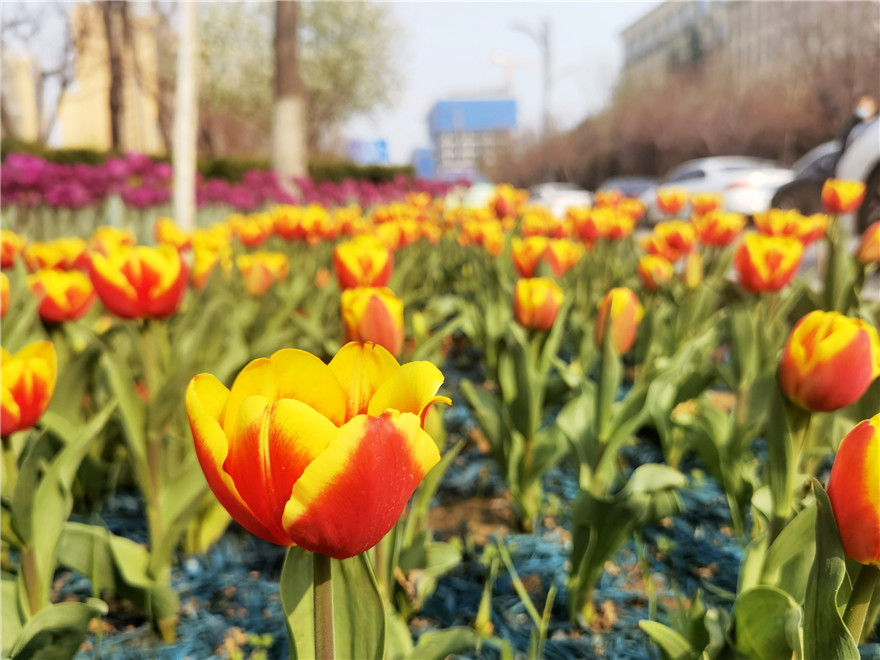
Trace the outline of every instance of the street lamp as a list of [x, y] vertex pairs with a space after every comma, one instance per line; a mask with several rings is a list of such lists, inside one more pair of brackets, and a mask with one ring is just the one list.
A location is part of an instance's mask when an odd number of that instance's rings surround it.
[[545, 139], [549, 137], [550, 131], [550, 98], [552, 82], [551, 41], [549, 22], [546, 18], [542, 20], [540, 30], [521, 23], [514, 23], [511, 27], [515, 30], [523, 32], [534, 39], [542, 53], [543, 74], [542, 83], [543, 88], [542, 99], [542, 137]]

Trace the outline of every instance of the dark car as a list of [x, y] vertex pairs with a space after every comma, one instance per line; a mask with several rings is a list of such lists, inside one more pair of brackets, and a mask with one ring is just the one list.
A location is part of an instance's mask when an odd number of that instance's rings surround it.
[[621, 176], [609, 178], [599, 186], [598, 191], [603, 191], [618, 190], [625, 197], [634, 198], [638, 198], [649, 188], [656, 185], [656, 179], [650, 177], [636, 176]]
[[834, 175], [834, 168], [840, 156], [841, 150], [840, 144], [836, 139], [822, 144], [809, 151], [792, 166], [796, 178], [778, 188], [771, 201], [771, 208], [794, 209], [806, 215], [822, 212], [821, 191], [825, 180]]

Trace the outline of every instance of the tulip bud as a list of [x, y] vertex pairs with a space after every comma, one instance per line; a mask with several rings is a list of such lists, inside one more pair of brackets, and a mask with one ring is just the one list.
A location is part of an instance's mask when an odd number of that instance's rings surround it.
[[514, 314], [518, 323], [527, 329], [543, 331], [549, 330], [555, 321], [564, 300], [564, 295], [560, 286], [553, 280], [549, 278], [530, 278], [518, 280], [515, 285], [514, 298]]
[[391, 251], [380, 239], [375, 236], [363, 235], [337, 245], [334, 251], [333, 262], [340, 288], [344, 289], [356, 287], [382, 287], [387, 285], [390, 279], [393, 267], [393, 257]]
[[357, 287], [343, 291], [341, 301], [341, 313], [346, 332], [347, 341], [372, 342], [383, 347], [395, 356], [399, 354], [403, 346], [404, 336], [403, 302], [388, 288]]
[[702, 255], [696, 250], [692, 250], [686, 257], [684, 274], [685, 284], [688, 289], [694, 289], [703, 281], [704, 271]]
[[668, 282], [674, 276], [674, 268], [671, 262], [661, 256], [653, 255], [645, 255], [640, 258], [637, 265], [637, 272], [641, 281], [646, 288], [651, 291], [657, 291], [663, 283]]
[[35, 425], [45, 411], [54, 392], [57, 378], [57, 355], [53, 345], [47, 341], [40, 341], [28, 345], [12, 356], [7, 350], [0, 348], [0, 358], [2, 401], [0, 405], [0, 436], [5, 437], [17, 431], [26, 429]]
[[839, 446], [830, 475], [827, 491], [836, 523], [839, 531], [845, 555], [863, 564], [873, 564], [880, 568], [880, 413], [869, 420], [863, 421], [847, 434]]
[[733, 264], [738, 274], [741, 287], [751, 293], [763, 293], [781, 290], [791, 281], [799, 268], [803, 254], [803, 244], [795, 238], [782, 236], [776, 237], [751, 233], [746, 235], [743, 241], [735, 251]]
[[880, 262], [880, 219], [869, 226], [862, 236], [860, 242], [856, 255], [858, 260], [864, 264]]
[[852, 212], [859, 208], [865, 195], [866, 187], [864, 183], [859, 181], [846, 181], [835, 179], [827, 179], [823, 186], [821, 196], [823, 206], [829, 214], [840, 214]]
[[656, 203], [659, 209], [662, 213], [668, 216], [673, 216], [680, 212], [688, 200], [688, 195], [687, 191], [681, 188], [671, 187], [657, 189]]
[[94, 287], [88, 276], [80, 271], [66, 271], [47, 269], [28, 276], [28, 285], [33, 293], [40, 299], [39, 314], [42, 319], [52, 322], [59, 322], [81, 318], [91, 308], [96, 296]]
[[787, 396], [799, 405], [812, 411], [833, 411], [847, 406], [857, 401], [880, 373], [880, 344], [876, 330], [862, 320], [847, 317], [839, 313], [818, 310], [805, 315], [793, 329], [785, 345], [779, 371], [780, 385]]
[[533, 235], [525, 238], [515, 237], [511, 238], [511, 256], [515, 267], [520, 276], [526, 278], [533, 277], [538, 265], [548, 246], [548, 239], [540, 235]]
[[644, 310], [635, 293], [627, 288], [614, 288], [606, 293], [599, 305], [594, 334], [594, 339], [597, 346], [602, 347], [606, 328], [610, 329], [612, 343], [618, 354], [623, 354], [630, 350], [635, 341], [638, 326], [644, 315]]

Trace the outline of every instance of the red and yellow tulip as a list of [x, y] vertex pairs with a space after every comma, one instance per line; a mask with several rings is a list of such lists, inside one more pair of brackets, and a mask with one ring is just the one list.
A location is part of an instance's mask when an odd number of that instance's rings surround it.
[[863, 564], [872, 564], [880, 568], [880, 413], [868, 420], [864, 420], [852, 429], [842, 441], [835, 457], [828, 483], [828, 495], [841, 539], [845, 555]]
[[375, 287], [386, 286], [390, 279], [393, 267], [393, 255], [387, 246], [377, 237], [368, 235], [363, 235], [338, 244], [334, 251], [333, 262], [340, 288], [344, 289], [364, 286]]
[[597, 191], [594, 194], [594, 205], [599, 208], [614, 208], [622, 201], [623, 195], [620, 190], [612, 189], [613, 190]]
[[692, 196], [690, 200], [692, 213], [696, 216], [701, 216], [711, 212], [720, 210], [724, 204], [724, 199], [723, 194], [707, 192], [705, 193], [697, 193]]
[[4, 229], [0, 229], [0, 268], [8, 268], [13, 266], [17, 258], [21, 255], [25, 248], [26, 244], [26, 240], [21, 236], [10, 230]]
[[81, 318], [91, 307], [96, 297], [94, 286], [88, 276], [80, 271], [42, 270], [28, 276], [27, 281], [29, 288], [40, 300], [38, 312], [43, 321], [60, 322]]
[[404, 304], [389, 288], [358, 287], [344, 290], [341, 297], [341, 311], [347, 341], [372, 342], [383, 347], [395, 356], [400, 354], [404, 340]]
[[192, 235], [180, 229], [172, 218], [165, 217], [161, 217], [156, 220], [154, 227], [154, 236], [157, 243], [170, 245], [179, 251], [183, 251], [192, 247]]
[[880, 263], [880, 219], [869, 226], [862, 235], [856, 254], [857, 259], [863, 264], [876, 263]]
[[695, 227], [689, 222], [677, 220], [659, 222], [655, 227], [653, 234], [644, 238], [640, 243], [640, 247], [650, 254], [659, 255], [671, 262], [675, 262], [689, 253], [697, 241], [697, 232]]
[[829, 214], [843, 214], [852, 212], [858, 209], [864, 198], [866, 190], [865, 183], [858, 181], [847, 181], [835, 179], [827, 179], [823, 186], [821, 196], [823, 207]]
[[548, 242], [544, 255], [544, 259], [554, 276], [558, 278], [577, 264], [584, 254], [584, 248], [583, 246], [568, 239], [551, 239]]
[[227, 221], [232, 230], [233, 235], [245, 246], [250, 248], [259, 247], [274, 233], [275, 224], [271, 215], [267, 213], [256, 213], [245, 216], [240, 214], [234, 214], [228, 217]]
[[618, 287], [608, 291], [598, 306], [598, 314], [594, 331], [594, 339], [597, 346], [602, 347], [607, 328], [610, 333], [610, 339], [617, 353], [621, 355], [629, 351], [635, 341], [638, 327], [644, 315], [644, 310], [635, 293], [628, 288]]
[[548, 239], [542, 235], [534, 235], [522, 238], [516, 236], [511, 239], [511, 256], [515, 267], [520, 276], [525, 278], [529, 278], [534, 276], [538, 266], [548, 246]]
[[94, 254], [91, 261], [90, 277], [98, 296], [109, 311], [123, 319], [148, 318], [163, 318], [174, 314], [180, 306], [187, 287], [189, 269], [177, 250], [167, 244], [153, 248], [144, 246], [120, 248], [109, 256]]
[[4, 318], [9, 307], [11, 296], [11, 292], [10, 281], [5, 273], [0, 272], [0, 319]]
[[684, 207], [688, 200], [688, 192], [684, 189], [676, 187], [662, 187], [657, 190], [656, 199], [657, 207], [664, 215], [673, 216], [679, 213]]
[[90, 249], [94, 252], [98, 252], [107, 257], [122, 246], [132, 246], [136, 244], [136, 236], [131, 230], [118, 228], [111, 226], [100, 226], [93, 232], [89, 242]]
[[692, 222], [698, 233], [699, 241], [705, 245], [716, 247], [723, 247], [731, 244], [739, 235], [745, 226], [746, 218], [742, 214], [722, 211], [712, 211], [705, 214], [694, 216]]
[[801, 241], [804, 245], [808, 245], [823, 236], [830, 223], [830, 217], [824, 214], [816, 214], [809, 216], [804, 216], [798, 211], [794, 209], [771, 209], [766, 212], [754, 215], [755, 225], [761, 233], [771, 236], [791, 236]]
[[248, 364], [237, 377], [230, 391], [212, 374], [199, 374], [188, 384], [186, 403], [197, 455], [212, 491], [235, 520], [255, 535], [280, 545], [298, 545], [307, 550], [340, 559], [360, 554], [378, 543], [397, 521], [416, 486], [440, 458], [436, 444], [421, 426], [432, 403], [450, 400], [436, 395], [444, 376], [429, 362], [415, 362], [400, 366], [391, 354], [377, 345], [349, 343], [327, 364], [307, 352], [288, 348]]
[[54, 391], [57, 379], [57, 356], [52, 342], [40, 341], [28, 345], [15, 354], [11, 354], [5, 349], [0, 348], [0, 370], [2, 370], [2, 382], [0, 382], [0, 436], [5, 437], [14, 432], [30, 428], [36, 424], [47, 408]]
[[781, 290], [791, 281], [800, 266], [803, 253], [803, 243], [792, 237], [774, 237], [753, 233], [748, 233], [735, 251], [733, 264], [738, 274], [739, 282], [743, 289], [751, 293], [763, 293]]
[[237, 267], [243, 278], [246, 291], [252, 296], [261, 296], [276, 282], [283, 281], [289, 273], [289, 259], [284, 253], [270, 252], [255, 252], [251, 254], [240, 254], [236, 260]]
[[78, 268], [87, 269], [89, 265], [88, 245], [84, 239], [75, 238], [59, 238], [49, 242], [40, 242], [31, 244], [25, 249], [24, 256], [29, 270], [33, 272], [44, 269], [54, 269], [69, 270]]
[[637, 264], [637, 273], [643, 285], [650, 291], [657, 291], [665, 283], [671, 280], [674, 274], [674, 268], [672, 263], [662, 256], [649, 254], [641, 257]]
[[547, 331], [553, 326], [564, 300], [564, 294], [560, 286], [553, 280], [549, 278], [528, 278], [518, 280], [515, 285], [513, 306], [515, 318], [520, 325], [529, 330]]
[[798, 322], [790, 334], [784, 349], [779, 371], [780, 386], [789, 398], [801, 406], [812, 411], [823, 412], [840, 409], [857, 401], [880, 374], [880, 340], [875, 329], [862, 320], [848, 317], [840, 313], [817, 310], [806, 315]]

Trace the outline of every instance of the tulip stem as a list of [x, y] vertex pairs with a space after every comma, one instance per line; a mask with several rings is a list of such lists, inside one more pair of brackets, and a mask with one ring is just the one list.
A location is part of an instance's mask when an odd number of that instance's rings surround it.
[[2, 437], [2, 449], [5, 471], [4, 479], [7, 490], [10, 496], [14, 492], [18, 474], [17, 458], [12, 444], [12, 440], [11, 436]]
[[334, 626], [331, 557], [318, 553], [313, 553], [314, 589], [314, 630], [316, 659], [321, 660], [333, 660], [335, 656]]
[[[863, 630], [874, 591], [880, 583], [880, 569], [871, 564], [862, 566], [854, 585], [843, 617], [844, 623], [857, 644], [861, 642], [863, 633], [870, 633], [870, 630]], [[871, 622], [867, 622], [870, 627]]]

